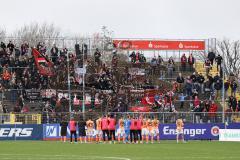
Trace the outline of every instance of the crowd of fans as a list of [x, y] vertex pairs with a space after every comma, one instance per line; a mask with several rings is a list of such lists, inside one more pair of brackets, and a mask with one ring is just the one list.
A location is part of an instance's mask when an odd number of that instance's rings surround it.
[[[233, 78], [223, 83], [221, 66], [223, 58], [219, 55], [215, 56], [215, 52], [209, 52], [204, 64], [205, 74], [194, 72], [195, 57], [191, 54], [187, 57], [184, 53], [181, 57], [180, 64], [176, 63], [172, 56], [165, 62], [161, 56], [152, 58], [148, 65], [143, 66], [145, 70], [144, 81], [140, 86], [137, 82], [136, 75], [129, 74], [129, 66], [122, 68], [118, 66], [119, 58], [115, 51], [112, 55], [112, 60], [110, 64], [102, 61], [102, 52], [98, 49], [95, 50], [93, 56], [86, 56], [88, 51], [86, 45], [81, 51], [78, 44], [75, 45], [75, 50], [71, 51], [67, 48], [60, 49], [54, 44], [49, 51], [45, 44], [40, 42], [36, 45], [36, 49], [48, 60], [52, 61], [55, 76], [45, 76], [40, 74], [36, 66], [34, 57], [32, 55], [30, 47], [26, 41], [19, 47], [15, 46], [10, 40], [7, 45], [1, 41], [0, 52], [0, 66], [2, 75], [0, 81], [0, 88], [3, 94], [3, 90], [10, 90], [12, 102], [17, 102], [13, 112], [28, 112], [29, 110], [24, 103], [26, 100], [26, 94], [25, 90], [30, 89], [42, 90], [43, 89], [55, 89], [68, 90], [68, 68], [70, 79], [71, 89], [76, 89], [81, 90], [82, 80], [81, 76], [77, 76], [75, 71], [76, 65], [81, 67], [86, 66], [87, 70], [86, 79], [86, 90], [90, 91], [91, 101], [91, 105], [90, 110], [95, 109], [95, 100], [99, 99], [103, 107], [101, 111], [129, 111], [130, 104], [135, 105], [131, 101], [131, 96], [128, 89], [152, 89], [158, 91], [153, 94], [146, 93], [141, 99], [141, 105], [149, 105], [152, 111], [176, 112], [180, 111], [205, 112], [209, 112], [210, 121], [216, 122], [215, 115], [218, 110], [218, 102], [222, 97], [225, 92], [224, 98], [228, 98], [229, 106], [228, 111], [239, 111], [240, 101], [236, 100], [237, 83]], [[43, 112], [65, 112], [69, 111], [69, 102], [68, 97], [59, 98], [57, 95], [53, 95], [47, 100], [42, 108]], [[146, 59], [142, 53], [133, 51], [129, 56], [132, 64], [147, 64]], [[156, 75], [161, 80], [163, 80], [163, 85], [167, 83], [171, 83], [171, 88], [167, 87], [164, 89], [152, 82], [148, 75]], [[213, 76], [210, 72], [215, 61], [218, 73]], [[202, 120], [202, 114], [197, 114], [196, 122]], [[74, 111], [81, 111], [81, 107], [73, 105]], [[176, 70], [177, 66], [179, 69], [178, 77]], [[231, 96], [227, 94], [231, 88]], [[81, 97], [81, 93], [74, 98]], [[186, 109], [186, 104], [190, 107]]]

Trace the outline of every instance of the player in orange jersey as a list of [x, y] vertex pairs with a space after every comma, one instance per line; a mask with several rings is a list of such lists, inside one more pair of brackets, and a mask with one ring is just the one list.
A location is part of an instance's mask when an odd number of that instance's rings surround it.
[[118, 122], [119, 126], [118, 130], [117, 128], [118, 141], [119, 143], [122, 136], [123, 140], [122, 138], [123, 142], [124, 144], [125, 142], [125, 134], [124, 121], [123, 117], [121, 117]]
[[159, 123], [160, 125], [159, 121], [159, 119], [158, 121], [155, 117], [152, 121], [153, 128], [151, 134], [151, 140], [152, 144], [155, 136], [157, 137], [157, 141], [160, 142], [159, 129]]
[[186, 142], [184, 140], [184, 134], [183, 127], [184, 129], [184, 124], [182, 119], [177, 119], [176, 122], [176, 139], [178, 144], [179, 140], [179, 136], [181, 135], [182, 137], [181, 138], [182, 142]]
[[86, 123], [87, 129], [86, 133], [88, 141], [89, 142], [91, 143], [93, 141], [94, 129], [94, 123], [91, 119], [90, 117]]
[[145, 137], [146, 143], [148, 143], [149, 137], [148, 123], [147, 119], [145, 117], [142, 121], [142, 141], [143, 141]]
[[96, 142], [99, 143], [101, 142], [102, 134], [102, 119], [100, 116], [96, 121]]

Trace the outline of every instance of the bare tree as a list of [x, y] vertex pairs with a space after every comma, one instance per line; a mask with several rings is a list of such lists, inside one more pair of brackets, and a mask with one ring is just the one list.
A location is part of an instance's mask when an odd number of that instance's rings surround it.
[[4, 41], [6, 36], [6, 30], [2, 28], [0, 28], [0, 41]]
[[240, 41], [231, 41], [227, 39], [225, 39], [221, 41], [218, 41], [217, 48], [217, 53], [221, 55], [223, 58], [223, 71], [229, 76], [230, 74], [234, 74], [237, 78], [239, 76], [240, 72]]
[[47, 47], [49, 47], [53, 45], [53, 43], [58, 43], [60, 35], [60, 29], [53, 24], [49, 24], [45, 23], [41, 24], [37, 23], [32, 23], [28, 25], [25, 25], [19, 29], [18, 29], [10, 36], [15, 38], [13, 39], [14, 43], [19, 45], [23, 43], [25, 41], [27, 41], [31, 47], [36, 46], [38, 42], [44, 42]]

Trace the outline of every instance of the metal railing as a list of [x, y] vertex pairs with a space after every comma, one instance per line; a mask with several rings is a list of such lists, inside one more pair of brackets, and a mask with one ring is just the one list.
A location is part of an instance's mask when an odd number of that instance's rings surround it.
[[[116, 112], [112, 112], [107, 115], [112, 116], [117, 120], [121, 117], [125, 118], [129, 116], [132, 117], [153, 118], [157, 118], [161, 123], [175, 123], [178, 118], [182, 118], [185, 123], [220, 123], [224, 122], [231, 123], [240, 123], [240, 112], [214, 112], [216, 113], [208, 112], [174, 112], [176, 113], [170, 112]], [[65, 112], [43, 112], [41, 113], [27, 113], [29, 114], [22, 113], [16, 114], [12, 113], [4, 114], [0, 114], [0, 124], [44, 124], [59, 123], [63, 121], [69, 121], [73, 117], [76, 121], [87, 120], [90, 118], [94, 120], [105, 115], [103, 113], [91, 112], [85, 113], [77, 112], [73, 113]]]

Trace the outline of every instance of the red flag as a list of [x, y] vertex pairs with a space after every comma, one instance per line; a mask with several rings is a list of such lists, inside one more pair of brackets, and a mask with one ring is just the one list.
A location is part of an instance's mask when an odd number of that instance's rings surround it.
[[32, 48], [32, 52], [35, 60], [35, 63], [38, 69], [40, 74], [46, 76], [53, 76], [55, 75], [53, 70], [53, 66], [54, 64], [43, 55], [34, 48]]

